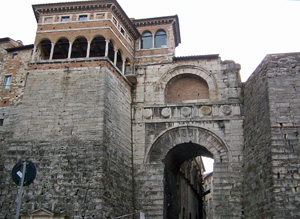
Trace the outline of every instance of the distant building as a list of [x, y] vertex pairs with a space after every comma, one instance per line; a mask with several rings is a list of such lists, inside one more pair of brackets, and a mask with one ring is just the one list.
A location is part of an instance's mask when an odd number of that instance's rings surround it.
[[[175, 49], [181, 42], [178, 15], [143, 19], [129, 18], [116, 0], [97, 0], [33, 5], [33, 10], [38, 24], [34, 45], [25, 45], [9, 38], [0, 38], [0, 218], [14, 218], [18, 187], [11, 179], [11, 170], [17, 162], [29, 160], [36, 164], [37, 174], [34, 183], [24, 188], [21, 210], [21, 218], [116, 218], [138, 218], [141, 211], [148, 218], [184, 219], [219, 218], [300, 218], [299, 174], [300, 156], [299, 134], [300, 130], [300, 53], [277, 54], [267, 55], [246, 83], [240, 81], [240, 65], [232, 61], [222, 61], [218, 54], [179, 57], [175, 56]], [[214, 173], [205, 176], [201, 156], [214, 158]]]

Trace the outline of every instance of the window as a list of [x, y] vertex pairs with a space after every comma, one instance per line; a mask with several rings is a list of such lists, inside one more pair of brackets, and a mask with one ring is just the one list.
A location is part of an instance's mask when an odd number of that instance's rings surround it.
[[4, 122], [4, 119], [0, 119], [0, 126], [3, 126]]
[[15, 53], [12, 55], [12, 59], [16, 59], [18, 55], [19, 54]]
[[100, 13], [96, 14], [96, 19], [99, 19], [97, 20], [101, 19], [105, 19], [105, 13]]
[[83, 21], [87, 20], [88, 16], [86, 15], [79, 15], [78, 19], [79, 21]]
[[53, 21], [53, 17], [45, 17], [44, 19], [44, 23], [52, 23]]
[[164, 30], [160, 30], [156, 32], [155, 37], [155, 48], [166, 47], [167, 45], [167, 39], [166, 41], [167, 37], [166, 32]]
[[10, 87], [11, 81], [11, 77], [13, 76], [9, 75], [11, 76], [5, 76], [4, 87], [4, 89], [9, 89]]
[[62, 16], [61, 18], [61, 22], [66, 22], [70, 21], [70, 16]]
[[141, 49], [147, 49], [152, 48], [152, 33], [149, 31], [147, 31], [142, 34], [141, 43]]
[[125, 31], [121, 26], [120, 30], [123, 36], [124, 34], [125, 36]]

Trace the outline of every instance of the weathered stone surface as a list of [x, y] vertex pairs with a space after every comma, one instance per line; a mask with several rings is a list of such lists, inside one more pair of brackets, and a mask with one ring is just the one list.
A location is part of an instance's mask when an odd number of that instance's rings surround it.
[[299, 158], [300, 154], [299, 132], [300, 116], [299, 106], [300, 62], [299, 53], [289, 54], [276, 54], [267, 56], [246, 83], [244, 91], [245, 97], [245, 125], [244, 170], [245, 174], [244, 183], [244, 210], [246, 218], [262, 217], [267, 218], [295, 218], [299, 217], [299, 210], [300, 204], [298, 196], [299, 179], [298, 175], [300, 162]]

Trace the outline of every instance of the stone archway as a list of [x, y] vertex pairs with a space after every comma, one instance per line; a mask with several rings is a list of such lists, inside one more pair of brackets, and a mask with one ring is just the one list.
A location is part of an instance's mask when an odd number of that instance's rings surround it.
[[[155, 198], [164, 204], [160, 214], [165, 218], [177, 218], [183, 216], [180, 214], [182, 206], [179, 202], [180, 195], [177, 195], [175, 190], [178, 190], [178, 178], [179, 180], [178, 168], [184, 161], [199, 156], [205, 156], [214, 158], [217, 171], [214, 175], [214, 180], [219, 183], [214, 185], [214, 191], [217, 193], [212, 196], [215, 198], [213, 209], [214, 218], [218, 218], [229, 206], [230, 193], [229, 189], [226, 185], [230, 184], [230, 171], [231, 153], [225, 142], [215, 133], [207, 129], [194, 126], [179, 126], [181, 127], [172, 128], [167, 130], [158, 136], [148, 151], [146, 158], [146, 164], [151, 172], [151, 178], [158, 180], [153, 180], [148, 185], [147, 191], [157, 190], [160, 185], [161, 188]], [[202, 218], [200, 209], [198, 216], [192, 216], [192, 218]], [[202, 204], [201, 200], [202, 196], [199, 196], [199, 203]], [[151, 202], [151, 196], [147, 202]]]
[[148, 152], [146, 158], [148, 163], [160, 163], [165, 157], [170, 150], [177, 145], [184, 143], [189, 143], [189, 142], [197, 144], [202, 146], [212, 153], [214, 158], [216, 162], [228, 162], [231, 158], [231, 154], [228, 147], [222, 139], [216, 134], [210, 130], [195, 126], [182, 126], [180, 127], [172, 128], [166, 131], [156, 138], [154, 142]]
[[209, 96], [210, 100], [216, 100], [219, 98], [218, 89], [218, 85], [217, 80], [212, 72], [203, 67], [199, 66], [191, 65], [181, 65], [171, 69], [163, 74], [157, 82], [156, 85], [156, 89], [161, 90], [162, 90], [164, 96], [165, 92], [166, 87], [167, 89], [167, 84], [174, 78], [180, 75], [188, 74], [200, 77], [201, 78], [207, 83], [209, 91]]

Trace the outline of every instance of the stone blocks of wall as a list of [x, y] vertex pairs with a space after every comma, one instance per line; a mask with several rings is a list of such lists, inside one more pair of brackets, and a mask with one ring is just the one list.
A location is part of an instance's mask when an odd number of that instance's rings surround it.
[[[189, 60], [178, 60], [172, 63], [168, 63], [139, 66], [137, 70], [137, 83], [135, 93], [133, 117], [133, 148], [135, 169], [137, 208], [144, 210], [149, 218], [161, 218], [167, 208], [164, 198], [164, 158], [159, 156], [155, 161], [150, 158], [152, 148], [156, 145], [155, 154], [165, 152], [178, 144], [191, 142], [198, 145], [197, 139], [213, 139], [209, 133], [214, 133], [228, 148], [223, 151], [219, 149], [213, 152], [215, 161], [215, 169], [214, 216], [219, 217], [237, 218], [241, 216], [242, 208], [241, 200], [242, 188], [242, 175], [241, 171], [243, 136], [242, 121], [240, 105], [241, 91], [238, 75], [239, 66], [232, 61], [222, 62], [217, 58], [213, 59], [204, 58], [194, 59], [191, 56]], [[175, 76], [192, 74], [205, 80], [209, 88], [209, 98], [195, 101], [186, 101], [182, 103], [166, 103], [165, 92], [168, 82]], [[211, 151], [218, 144], [213, 140], [209, 143], [200, 143]], [[193, 130], [197, 128], [208, 131], [198, 135]], [[181, 129], [189, 129], [190, 126], [191, 132], [179, 134]], [[163, 209], [161, 203], [165, 204]]]
[[245, 123], [244, 170], [245, 174], [244, 195], [244, 210], [246, 218], [260, 217], [269, 218], [295, 218], [299, 217], [299, 185], [300, 181], [299, 174], [299, 127], [300, 123], [299, 117], [300, 113], [299, 109], [300, 101], [299, 97], [300, 71], [300, 62], [299, 53], [279, 54], [268, 55], [245, 84], [244, 95], [245, 93]]
[[17, 187], [11, 180], [10, 172], [14, 164], [22, 160], [31, 160], [37, 166], [37, 176], [33, 184], [25, 188], [23, 197], [22, 214], [29, 214], [33, 211], [41, 208], [46, 209], [56, 214], [71, 217], [98, 217], [117, 216], [131, 212], [132, 201], [131, 166], [131, 150], [130, 110], [131, 92], [130, 87], [125, 81], [121, 82], [117, 72], [113, 72], [106, 67], [90, 68], [70, 68], [63, 69], [41, 70], [32, 70], [26, 87], [22, 105], [5, 112], [5, 126], [1, 127], [1, 138], [5, 138], [1, 145], [1, 162], [2, 168], [0, 185], [1, 189], [1, 218], [11, 218], [15, 211], [17, 192]]

